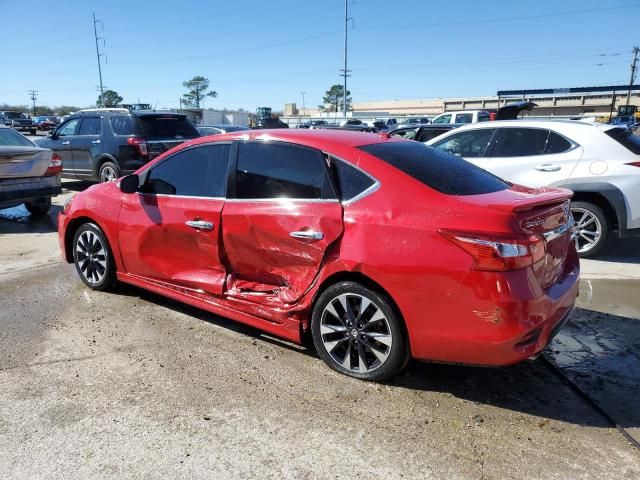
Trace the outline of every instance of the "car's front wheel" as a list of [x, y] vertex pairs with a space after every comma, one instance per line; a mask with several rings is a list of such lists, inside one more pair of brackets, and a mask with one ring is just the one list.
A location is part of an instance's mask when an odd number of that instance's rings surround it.
[[80, 277], [86, 285], [95, 290], [106, 290], [110, 288], [115, 284], [116, 278], [116, 269], [112, 254], [105, 236], [101, 229], [96, 225], [92, 223], [87, 223], [80, 226], [74, 235], [73, 244], [73, 255], [75, 267]]
[[341, 373], [360, 379], [372, 381], [384, 381], [396, 375], [403, 369], [409, 358], [408, 343], [401, 319], [387, 296], [350, 281], [343, 281], [328, 287], [318, 298], [313, 308], [311, 327], [314, 344], [319, 355], [331, 368]]
[[571, 210], [575, 223], [575, 241], [576, 249], [580, 257], [589, 257], [595, 255], [600, 252], [606, 243], [609, 232], [608, 222], [604, 212], [600, 207], [590, 202], [575, 201], [571, 203]]

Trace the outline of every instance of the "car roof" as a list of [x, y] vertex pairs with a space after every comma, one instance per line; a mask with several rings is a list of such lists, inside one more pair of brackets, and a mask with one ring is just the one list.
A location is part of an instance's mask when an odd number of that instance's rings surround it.
[[614, 125], [593, 122], [587, 122], [574, 120], [552, 119], [540, 119], [532, 120], [518, 119], [516, 120], [500, 120], [467, 124], [459, 128], [463, 130], [482, 128], [511, 127], [526, 127], [549, 128], [560, 126], [582, 128], [597, 128], [602, 130], [606, 130], [617, 127]]
[[404, 141], [397, 139], [391, 138], [386, 134], [369, 133], [349, 130], [317, 129], [264, 129], [260, 130], [241, 131], [226, 133], [212, 137], [201, 137], [188, 142], [191, 145], [210, 142], [213, 138], [217, 141], [232, 140], [266, 140], [288, 142], [320, 149], [333, 146], [338, 147], [354, 147], [390, 141]]

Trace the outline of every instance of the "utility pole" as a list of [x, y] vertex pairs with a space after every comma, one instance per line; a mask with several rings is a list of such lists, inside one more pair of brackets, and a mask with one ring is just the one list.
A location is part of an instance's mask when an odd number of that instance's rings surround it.
[[306, 115], [305, 96], [307, 92], [305, 91], [301, 91], [302, 99], [302, 105], [303, 115]]
[[33, 105], [33, 115], [36, 116], [36, 100], [38, 95], [38, 91], [36, 90], [29, 90], [28, 92], [32, 101]]
[[101, 66], [101, 57], [105, 55], [101, 53], [100, 54], [99, 43], [100, 38], [103, 42], [103, 48], [105, 44], [105, 39], [102, 37], [98, 37], [97, 32], [97, 23], [101, 23], [101, 29], [104, 30], [104, 25], [102, 21], [95, 18], [95, 13], [93, 13], [93, 21], [95, 42], [97, 59], [98, 63], [99, 78], [100, 86], [100, 101], [98, 107], [102, 106], [104, 90], [102, 79]]
[[348, 54], [348, 22], [353, 19], [349, 18], [348, 13], [348, 1], [350, 0], [345, 0], [345, 7], [344, 30], [344, 68], [339, 70], [343, 73], [340, 75], [344, 77], [343, 90], [343, 115], [346, 119], [347, 113], [347, 77], [349, 77], [348, 62], [347, 64]]
[[634, 85], [637, 61], [638, 59], [638, 55], [640, 52], [640, 48], [636, 46], [632, 51], [634, 56], [630, 68], [631, 68], [631, 72], [629, 85], [629, 89], [627, 94], [626, 105], [628, 108], [630, 101], [632, 86]]

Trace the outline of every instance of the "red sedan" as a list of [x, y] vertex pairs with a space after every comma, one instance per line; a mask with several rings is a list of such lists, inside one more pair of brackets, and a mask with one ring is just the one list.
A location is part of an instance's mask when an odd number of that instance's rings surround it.
[[418, 143], [358, 132], [314, 130], [277, 130], [233, 133], [195, 139], [169, 151], [118, 182], [95, 185], [74, 197], [59, 216], [59, 239], [64, 258], [74, 265], [82, 280], [92, 289], [105, 290], [120, 280], [255, 327], [298, 343], [309, 333], [321, 358], [333, 369], [356, 378], [381, 381], [398, 373], [410, 358], [482, 365], [509, 365], [538, 354], [566, 321], [578, 293], [579, 261], [571, 238], [570, 191], [552, 188], [532, 189], [512, 185], [461, 159]]

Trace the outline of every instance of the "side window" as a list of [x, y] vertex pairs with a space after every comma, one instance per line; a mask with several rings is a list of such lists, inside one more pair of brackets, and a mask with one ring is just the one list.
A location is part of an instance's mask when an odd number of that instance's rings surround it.
[[569, 150], [572, 148], [572, 144], [565, 138], [560, 135], [550, 131], [549, 134], [544, 152], [546, 154], [550, 154], [561, 153]]
[[80, 122], [80, 118], [75, 118], [77, 119], [72, 119], [68, 121], [59, 128], [56, 132], [58, 136], [71, 136], [76, 134], [77, 128]]
[[351, 200], [360, 195], [375, 184], [375, 180], [360, 170], [347, 163], [332, 157], [332, 164], [336, 177], [341, 201], [345, 202]]
[[259, 142], [239, 143], [239, 149], [236, 174], [236, 198], [243, 199], [263, 199], [282, 198], [309, 199], [326, 199], [335, 198], [327, 172], [326, 162], [320, 152], [309, 148]]
[[226, 187], [230, 148], [230, 144], [222, 144], [218, 145], [205, 145], [187, 149], [175, 154], [151, 168], [146, 180], [144, 193], [202, 197], [224, 197], [226, 193]]
[[504, 128], [499, 130], [499, 135], [496, 140], [494, 149], [490, 156], [495, 157], [515, 157], [537, 155], [542, 155], [545, 151], [545, 147], [549, 131], [544, 129], [522, 128]]
[[490, 114], [486, 112], [479, 112], [477, 116], [477, 120], [478, 122], [489, 121], [490, 119]]
[[102, 122], [101, 118], [97, 117], [86, 117], [82, 119], [78, 135], [101, 135], [101, 126]]
[[424, 128], [426, 129], [423, 129], [418, 140], [419, 141], [424, 143], [440, 135], [449, 131], [450, 130], [436, 128], [428, 129]]
[[116, 135], [133, 135], [139, 133], [139, 128], [137, 128], [137, 120], [135, 117], [128, 115], [116, 115], [110, 117], [110, 121], [113, 132]]
[[415, 129], [404, 129], [393, 132], [390, 133], [390, 136], [395, 137], [403, 138], [405, 139], [414, 140], [417, 132], [417, 128], [413, 128]]
[[490, 143], [496, 129], [487, 128], [483, 129], [460, 132], [434, 144], [433, 147], [458, 156], [465, 157], [482, 157]]
[[442, 115], [436, 118], [432, 123], [440, 124], [441, 123], [451, 123], [451, 115], [449, 114], [445, 115]]
[[455, 123], [462, 123], [466, 124], [474, 122], [473, 121], [473, 113], [463, 113], [465, 114], [458, 113], [460, 114], [456, 114], [455, 121]]

